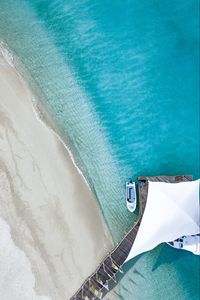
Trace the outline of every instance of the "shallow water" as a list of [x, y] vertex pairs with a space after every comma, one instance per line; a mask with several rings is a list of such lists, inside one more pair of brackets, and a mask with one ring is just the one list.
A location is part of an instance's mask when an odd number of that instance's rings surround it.
[[[115, 241], [119, 241], [133, 222], [133, 216], [128, 213], [124, 204], [124, 182], [126, 178], [141, 175], [155, 175], [193, 174], [195, 178], [199, 177], [199, 154], [198, 51], [199, 44], [198, 35], [198, 1], [146, 1], [93, 1], [89, 0], [67, 1], [62, 0], [22, 1], [0, 0], [0, 36], [17, 55], [41, 92], [43, 100], [59, 125], [76, 158], [77, 162], [97, 196], [103, 215]], [[120, 292], [125, 300], [132, 299], [133, 294], [139, 299], [198, 299], [198, 280], [197, 258], [188, 253], [178, 252], [165, 246], [160, 253], [157, 249], [143, 256], [135, 263], [146, 279], [140, 276], [136, 285], [129, 279], [135, 277], [133, 262], [129, 263], [130, 269], [121, 281]], [[193, 276], [189, 278], [188, 274], [192, 268]], [[160, 264], [154, 269], [157, 260]]]

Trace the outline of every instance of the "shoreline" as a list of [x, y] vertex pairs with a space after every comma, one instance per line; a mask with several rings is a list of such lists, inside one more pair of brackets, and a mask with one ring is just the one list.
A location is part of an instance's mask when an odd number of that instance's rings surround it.
[[9, 66], [15, 70], [17, 74], [25, 84], [32, 94], [31, 99], [31, 103], [33, 112], [37, 120], [42, 123], [42, 125], [47, 127], [59, 140], [63, 145], [67, 151], [75, 167], [84, 180], [89, 189], [92, 190], [87, 180], [78, 164], [74, 155], [72, 151], [67, 143], [62, 136], [60, 130], [48, 111], [48, 109], [41, 101], [37, 100], [43, 97], [40, 92], [32, 78], [16, 55], [11, 51], [5, 42], [0, 41], [0, 55], [2, 55], [4, 60], [6, 61]]
[[85, 279], [96, 267], [106, 253], [112, 249], [113, 245], [108, 229], [104, 221], [97, 203], [86, 180], [76, 164], [72, 154], [59, 135], [50, 128], [48, 122], [43, 122], [43, 114], [41, 119], [37, 111], [33, 111], [34, 105], [32, 101], [34, 97], [24, 77], [20, 75], [14, 67], [6, 61], [0, 52], [1, 102], [1, 114], [0, 133], [1, 137], [0, 144], [1, 153], [0, 168], [0, 215], [10, 227], [11, 235], [16, 246], [24, 252], [30, 263], [35, 279], [35, 289], [38, 294], [45, 295], [57, 300], [71, 297]]

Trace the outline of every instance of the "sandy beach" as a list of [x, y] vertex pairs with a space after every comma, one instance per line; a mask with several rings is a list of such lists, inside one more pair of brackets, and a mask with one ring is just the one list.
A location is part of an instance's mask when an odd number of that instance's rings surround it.
[[91, 272], [95, 270], [98, 264], [107, 252], [112, 249], [112, 242], [108, 231], [104, 224], [103, 220], [95, 199], [73, 163], [67, 150], [51, 130], [36, 118], [32, 105], [32, 94], [25, 82], [15, 69], [6, 62], [0, 54], [0, 251], [3, 255], [0, 260], [0, 288], [1, 300], [19, 300], [28, 299], [47, 300], [51, 299], [58, 300], [69, 299]]

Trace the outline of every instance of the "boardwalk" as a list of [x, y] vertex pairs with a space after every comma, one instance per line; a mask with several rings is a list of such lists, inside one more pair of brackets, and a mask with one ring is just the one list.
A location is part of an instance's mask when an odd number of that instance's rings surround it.
[[191, 181], [193, 177], [186, 175], [181, 175], [179, 176], [166, 176], [144, 177], [139, 177], [138, 180], [139, 206], [140, 206], [139, 215], [137, 220], [134, 224], [132, 228], [123, 239], [116, 247], [112, 252], [108, 254], [92, 275], [88, 277], [81, 287], [71, 299], [72, 300], [79, 300], [102, 299], [103, 297], [109, 289], [112, 281], [116, 281], [116, 274], [121, 271], [121, 268], [125, 261], [130, 251], [133, 244], [139, 228], [145, 207], [147, 198], [148, 188], [148, 180], [153, 181], [159, 181], [166, 182], [175, 183], [183, 181]]

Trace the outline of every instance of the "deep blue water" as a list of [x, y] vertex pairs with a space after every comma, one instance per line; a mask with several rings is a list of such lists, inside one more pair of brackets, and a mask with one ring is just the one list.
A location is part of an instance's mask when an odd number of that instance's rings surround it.
[[[124, 182], [126, 178], [141, 175], [157, 175], [192, 174], [195, 178], [199, 177], [199, 62], [198, 1], [194, 0], [179, 1], [165, 0], [122, 1], [60, 0], [33, 0], [9, 1], [0, 0], [0, 37], [20, 59], [43, 97], [42, 100], [47, 106], [71, 148], [79, 164], [96, 195], [106, 222], [115, 241], [119, 241], [133, 222], [133, 216], [128, 213], [124, 204]], [[160, 248], [142, 256], [123, 278], [120, 285], [120, 293], [126, 300], [139, 299], [198, 299], [198, 275], [197, 258], [188, 253], [181, 253], [160, 245]], [[136, 266], [142, 273], [144, 277], [134, 274]], [[139, 278], [135, 285], [129, 278]], [[192, 271], [193, 276], [187, 276]]]

